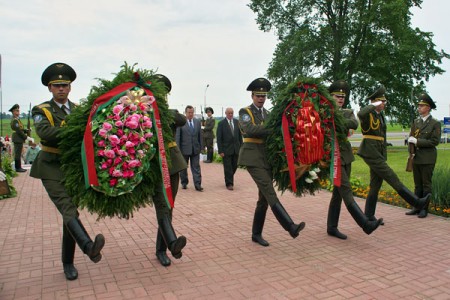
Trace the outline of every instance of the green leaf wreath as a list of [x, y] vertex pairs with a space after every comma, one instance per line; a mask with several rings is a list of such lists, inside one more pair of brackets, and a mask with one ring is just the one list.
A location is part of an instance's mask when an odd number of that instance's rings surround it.
[[[136, 155], [131, 167], [123, 168], [124, 161], [119, 156], [105, 168], [106, 161], [104, 156], [97, 154], [102, 151], [107, 151], [108, 145], [101, 145], [102, 138], [99, 134], [101, 127], [112, 113], [113, 107], [119, 103], [113, 100], [111, 105], [104, 108], [98, 112], [96, 119], [92, 121], [92, 131], [94, 135], [94, 148], [96, 152], [95, 161], [95, 167], [98, 173], [99, 181], [103, 186], [94, 188], [85, 188], [85, 176], [82, 163], [82, 145], [84, 134], [92, 105], [97, 98], [123, 83], [132, 82], [137, 71], [144, 83], [148, 83], [158, 106], [161, 122], [163, 137], [166, 150], [168, 150], [168, 143], [173, 141], [173, 137], [170, 133], [170, 125], [173, 120], [168, 108], [166, 97], [167, 91], [163, 83], [154, 80], [154, 70], [135, 69], [136, 65], [129, 66], [126, 62], [112, 80], [98, 79], [98, 86], [93, 86], [86, 100], [81, 103], [66, 119], [66, 123], [60, 135], [61, 139], [60, 145], [62, 168], [65, 175], [65, 186], [74, 203], [81, 208], [85, 208], [92, 213], [97, 213], [99, 218], [116, 216], [122, 218], [128, 218], [133, 216], [133, 211], [152, 204], [152, 196], [162, 183], [162, 176], [158, 159], [158, 155], [153, 155], [159, 151], [155, 135], [149, 134], [149, 126], [144, 127], [146, 139], [141, 145], [145, 148], [136, 148], [141, 154], [145, 152], [145, 157]], [[130, 99], [141, 91], [138, 86], [116, 96]], [[111, 173], [101, 171], [108, 167], [111, 168]], [[115, 135], [118, 130], [113, 128], [110, 133]], [[127, 169], [118, 178], [117, 173]], [[170, 157], [166, 158], [170, 167]], [[129, 114], [123, 114], [124, 119]], [[143, 130], [139, 126], [136, 130]], [[143, 121], [148, 123], [148, 118]], [[166, 151], [167, 156], [171, 151]], [[126, 147], [124, 142], [122, 149]], [[112, 171], [116, 172], [113, 176]]]
[[[266, 126], [271, 129], [271, 133], [268, 137], [266, 142], [268, 159], [271, 163], [274, 180], [276, 185], [282, 192], [288, 190], [299, 196], [308, 193], [312, 194], [321, 188], [320, 181], [333, 174], [333, 166], [336, 146], [335, 139], [342, 143], [346, 139], [343, 115], [337, 112], [337, 105], [325, 86], [321, 84], [319, 79], [307, 78], [299, 78], [294, 82], [290, 84], [274, 99], [272, 111], [267, 122]], [[302, 120], [302, 114], [307, 107], [315, 116], [310, 117], [316, 124], [317, 134], [323, 137], [316, 146], [320, 151], [309, 152], [304, 149], [305, 140], [301, 140], [299, 132], [312, 124], [299, 124], [298, 120]], [[289, 133], [288, 139], [292, 146], [296, 190], [292, 187], [290, 174], [288, 168], [288, 157], [285, 142], [285, 136], [287, 132], [283, 130], [282, 123], [283, 115], [286, 119], [286, 129]], [[317, 155], [310, 159], [308, 163], [303, 162], [305, 155]], [[318, 137], [312, 134], [312, 138]]]

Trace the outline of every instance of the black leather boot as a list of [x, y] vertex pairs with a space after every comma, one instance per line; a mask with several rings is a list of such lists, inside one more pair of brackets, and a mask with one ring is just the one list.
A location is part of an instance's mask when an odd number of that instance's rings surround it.
[[254, 217], [253, 221], [252, 230], [252, 241], [266, 247], [270, 245], [269, 244], [262, 236], [262, 232], [264, 225], [266, 216], [267, 206], [263, 207], [264, 206], [259, 206], [257, 205], [255, 209]]
[[70, 234], [68, 230], [64, 224], [63, 226], [62, 249], [62, 260], [64, 273], [67, 280], [74, 280], [78, 278], [78, 272], [73, 263], [74, 259], [75, 248], [76, 242]]
[[348, 205], [347, 204], [347, 209], [351, 215], [358, 225], [362, 228], [365, 233], [369, 235], [380, 226], [383, 221], [383, 219], [382, 218], [373, 220], [371, 220], [365, 215], [357, 204], [356, 202], [353, 202]]
[[102, 259], [101, 251], [105, 243], [105, 237], [101, 234], [96, 235], [94, 242], [92, 241], [81, 222], [78, 218], [73, 218], [67, 223], [67, 227], [70, 233], [85, 255], [86, 254], [94, 263], [98, 263]]
[[171, 264], [171, 260], [170, 259], [167, 255], [166, 253], [167, 247], [159, 229], [158, 230], [156, 241], [156, 256], [163, 267], [164, 266], [168, 266]]
[[187, 242], [186, 238], [183, 236], [177, 237], [174, 230], [172, 226], [171, 220], [169, 216], [164, 216], [162, 219], [158, 220], [159, 228], [163, 238], [171, 253], [174, 258], [178, 259], [182, 257], [182, 250], [185, 246]]
[[[419, 218], [423, 218], [427, 217], [428, 213], [429, 202], [426, 206], [419, 211], [418, 216]], [[423, 195], [428, 195], [429, 193], [430, 197], [430, 201], [431, 199], [431, 192], [425, 191], [424, 190]]]
[[[365, 206], [365, 210], [364, 212], [367, 217], [370, 221], [377, 221], [377, 219], [374, 214], [375, 214], [375, 210], [378, 198], [377, 195], [371, 195], [370, 192], [368, 196], [366, 199]], [[382, 218], [381, 221], [380, 225], [384, 225], [384, 222]]]
[[[413, 208], [409, 211], [404, 214], [407, 215], [415, 215], [419, 214], [420, 210], [416, 209], [417, 208], [411, 207]], [[420, 198], [423, 197], [423, 191], [416, 188], [415, 191], [415, 195]]]
[[340, 215], [341, 205], [342, 201], [341, 201], [339, 193], [335, 190], [334, 189], [333, 194], [332, 199], [331, 199], [328, 211], [327, 224], [327, 233], [328, 235], [336, 237], [340, 239], [347, 239], [347, 235], [346, 235], [342, 233], [337, 229]]
[[429, 193], [424, 196], [426, 197], [420, 198], [404, 186], [402, 186], [397, 192], [406, 202], [416, 209], [421, 210], [425, 208], [428, 208], [431, 198], [431, 194]]
[[271, 208], [275, 216], [279, 222], [286, 231], [288, 231], [292, 238], [296, 238], [299, 234], [300, 231], [305, 228], [305, 223], [303, 222], [296, 224], [294, 223], [280, 202], [276, 202]]
[[19, 159], [20, 160], [15, 160], [15, 171], [18, 172], [26, 172], [26, 170], [21, 167], [21, 160]]

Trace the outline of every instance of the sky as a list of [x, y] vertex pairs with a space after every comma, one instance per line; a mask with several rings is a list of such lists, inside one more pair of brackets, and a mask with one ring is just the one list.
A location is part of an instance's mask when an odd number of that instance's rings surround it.
[[[250, 82], [259, 77], [265, 77], [277, 42], [273, 33], [266, 33], [259, 30], [255, 20], [256, 16], [247, 6], [248, 1], [236, 0], [213, 1], [209, 0], [144, 0], [112, 1], [100, 0], [94, 1], [80, 0], [74, 1], [36, 0], [20, 1], [0, 0], [0, 54], [2, 59], [1, 82], [2, 111], [6, 113], [13, 104], [18, 103], [21, 107], [22, 112], [28, 112], [30, 104], [34, 106], [52, 97], [47, 88], [42, 85], [40, 78], [44, 68], [55, 62], [63, 62], [72, 66], [77, 73], [77, 79], [72, 85], [71, 100], [77, 102], [88, 95], [91, 87], [97, 84], [96, 78], [112, 79], [125, 61], [129, 64], [137, 63], [139, 68], [152, 69], [167, 76], [172, 81], [172, 90], [169, 96], [170, 107], [183, 111], [186, 104], [194, 105], [198, 114], [204, 105], [213, 107], [216, 117], [221, 117], [226, 107], [233, 107], [236, 114], [239, 109], [251, 103], [250, 93], [245, 90]], [[449, 28], [442, 25], [450, 8], [450, 1], [438, 0], [423, 1], [422, 9], [414, 9], [412, 23], [423, 31], [433, 32], [436, 48], [450, 52]], [[431, 79], [426, 85], [430, 95], [437, 103], [438, 109], [432, 115], [439, 119], [450, 115], [450, 103], [447, 98], [447, 90], [450, 74], [446, 73]], [[450, 70], [450, 63], [447, 59], [441, 66], [445, 70]]]

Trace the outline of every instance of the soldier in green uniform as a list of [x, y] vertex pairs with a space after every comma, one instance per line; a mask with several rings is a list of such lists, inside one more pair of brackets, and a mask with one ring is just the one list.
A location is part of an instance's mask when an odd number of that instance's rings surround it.
[[367, 98], [372, 102], [361, 109], [358, 113], [358, 117], [360, 121], [363, 138], [357, 154], [363, 159], [370, 168], [370, 190], [366, 200], [365, 213], [369, 220], [376, 221], [375, 213], [378, 197], [378, 193], [384, 180], [395, 189], [400, 196], [409, 204], [415, 208], [420, 210], [428, 206], [432, 194], [428, 194], [422, 198], [417, 196], [405, 187], [393, 170], [387, 165], [386, 123], [383, 113], [386, 103], [385, 90], [384, 86], [380, 86], [373, 94]]
[[[418, 106], [419, 118], [415, 119], [412, 125], [408, 142], [413, 144], [415, 147], [415, 152], [413, 160], [413, 175], [415, 187], [415, 193], [419, 198], [432, 193], [432, 178], [437, 156], [437, 151], [436, 147], [439, 143], [441, 134], [440, 122], [432, 118], [430, 111], [436, 108], [436, 106], [434, 102], [428, 94], [424, 93], [420, 95]], [[427, 206], [420, 210], [414, 208], [405, 214], [408, 215], [414, 215], [418, 214], [418, 218], [425, 218], [428, 213], [428, 206]]]
[[[172, 226], [172, 210], [168, 209], [164, 199], [162, 187], [157, 191], [153, 198], [159, 226], [156, 241], [156, 256], [162, 266], [169, 266], [171, 261], [166, 252], [168, 246], [173, 256], [178, 259], [182, 256], [182, 250], [186, 244], [186, 238], [183, 236], [177, 237]], [[171, 124], [172, 134], [172, 140], [168, 144], [170, 155], [171, 165], [169, 166], [170, 180], [173, 199], [175, 201], [179, 185], [179, 172], [183, 170], [187, 169], [187, 164], [179, 148], [173, 138], [176, 132], [176, 128], [184, 126], [186, 122], [186, 117], [178, 112], [178, 110], [172, 109], [170, 110], [173, 115], [174, 123]], [[171, 90], [172, 86], [170, 80], [165, 76], [161, 74], [157, 74], [154, 76], [166, 86], [168, 94]]]
[[270, 131], [264, 126], [264, 121], [268, 116], [269, 112], [263, 107], [268, 93], [271, 87], [270, 82], [264, 78], [256, 78], [246, 89], [251, 92], [253, 103], [250, 105], [239, 110], [239, 120], [244, 142], [240, 150], [238, 162], [239, 165], [245, 166], [258, 188], [258, 199], [253, 220], [252, 233], [252, 241], [264, 246], [269, 246], [269, 244], [262, 236], [262, 232], [269, 204], [275, 216], [284, 229], [294, 238], [298, 236], [300, 231], [305, 227], [305, 223], [295, 224], [279, 201], [273, 185], [271, 168], [267, 159], [265, 148], [265, 140]]
[[[364, 214], [354, 199], [351, 185], [349, 180], [351, 173], [351, 165], [354, 160], [351, 143], [346, 139], [345, 143], [340, 143], [339, 147], [341, 160], [341, 186], [334, 186], [331, 200], [329, 205], [327, 223], [327, 234], [344, 240], [348, 237], [337, 229], [340, 215], [342, 199], [343, 199], [348, 211], [359, 226], [363, 229], [366, 234], [372, 233], [381, 224], [382, 218], [375, 221], [370, 221]], [[343, 80], [338, 80], [330, 84], [329, 91], [339, 107], [339, 113], [342, 113], [345, 119], [345, 133], [348, 137], [350, 129], [357, 130], [358, 123], [352, 109], [343, 109], [345, 98], [348, 93], [349, 89], [347, 82]]]
[[208, 115], [207, 116], [203, 130], [203, 141], [205, 148], [206, 146], [207, 159], [204, 163], [210, 163], [213, 161], [214, 147], [214, 140], [215, 136], [214, 134], [215, 120], [213, 116], [212, 115], [214, 114], [214, 110], [210, 107], [206, 107], [204, 112]]
[[55, 63], [46, 68], [42, 75], [41, 81], [53, 95], [52, 99], [34, 107], [32, 111], [36, 133], [40, 137], [42, 148], [32, 165], [30, 176], [41, 180], [49, 196], [61, 214], [63, 219], [62, 259], [65, 276], [69, 280], [74, 280], [78, 277], [78, 273], [73, 263], [76, 242], [80, 248], [95, 264], [102, 259], [101, 251], [105, 243], [104, 235], [97, 234], [93, 242], [80, 220], [77, 208], [72, 202], [66, 191], [63, 183], [64, 175], [61, 169], [60, 155], [58, 145], [60, 141], [58, 134], [65, 123], [65, 118], [75, 106], [74, 102], [69, 101], [68, 96], [71, 89], [71, 83], [76, 79], [76, 73], [71, 67], [63, 63]]
[[19, 117], [20, 115], [20, 108], [18, 104], [16, 104], [9, 110], [12, 114], [11, 124], [11, 129], [13, 130], [12, 137], [12, 141], [14, 145], [14, 156], [15, 168], [16, 172], [26, 172], [26, 170], [21, 167], [21, 160], [23, 145], [29, 138], [27, 135], [29, 133], [27, 129], [25, 129]]

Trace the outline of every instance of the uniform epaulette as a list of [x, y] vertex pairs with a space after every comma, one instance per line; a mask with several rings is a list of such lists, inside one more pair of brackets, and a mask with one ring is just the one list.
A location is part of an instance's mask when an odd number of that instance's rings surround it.
[[42, 109], [43, 108], [51, 107], [52, 106], [48, 103], [43, 103], [37, 106]]

